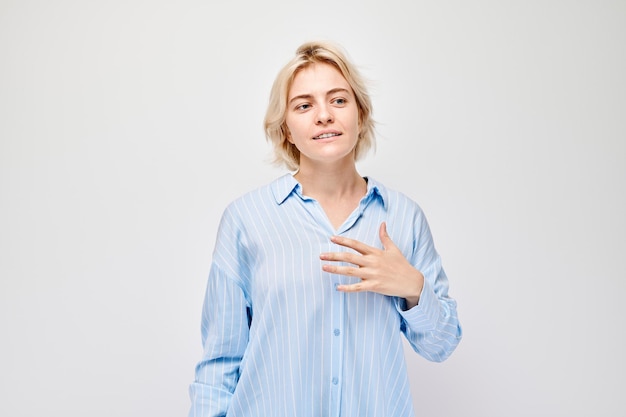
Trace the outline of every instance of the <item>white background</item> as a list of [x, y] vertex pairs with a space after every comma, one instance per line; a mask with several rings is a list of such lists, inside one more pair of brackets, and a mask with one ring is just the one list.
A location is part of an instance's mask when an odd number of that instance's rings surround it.
[[466, 335], [449, 361], [434, 365], [407, 351], [417, 416], [621, 416], [626, 415], [625, 312], [626, 194], [626, 4], [622, 1], [297, 1], [67, 1], [0, 1], [0, 416], [183, 416], [189, 408], [187, 389], [200, 353], [200, 309], [219, 217], [228, 201], [284, 173], [266, 163], [271, 151], [263, 136], [262, 121], [273, 77], [303, 41], [321, 38], [340, 42], [370, 81], [378, 130], [378, 151], [359, 164], [360, 171], [410, 195], [426, 210]]

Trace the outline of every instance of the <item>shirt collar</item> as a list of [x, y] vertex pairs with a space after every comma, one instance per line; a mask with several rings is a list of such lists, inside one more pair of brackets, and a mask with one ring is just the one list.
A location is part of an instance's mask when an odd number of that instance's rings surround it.
[[296, 188], [301, 186], [294, 177], [290, 174], [286, 174], [276, 179], [276, 180], [271, 183], [270, 187], [276, 201], [278, 205], [282, 204], [292, 193]]
[[367, 192], [366, 196], [372, 198], [378, 196], [382, 203], [384, 209], [387, 210], [388, 206], [388, 193], [386, 188], [380, 183], [374, 179], [370, 177], [364, 177], [367, 181]]
[[[271, 190], [278, 205], [282, 204], [285, 200], [299, 190], [301, 186], [295, 178], [290, 174], [285, 174], [271, 183]], [[377, 196], [381, 199], [384, 209], [387, 209], [388, 196], [387, 189], [381, 184], [369, 176], [364, 178], [367, 180], [367, 192], [364, 201]]]

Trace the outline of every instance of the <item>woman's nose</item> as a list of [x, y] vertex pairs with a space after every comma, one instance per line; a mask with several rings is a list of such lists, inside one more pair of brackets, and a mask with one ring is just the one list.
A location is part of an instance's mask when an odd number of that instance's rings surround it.
[[331, 110], [326, 106], [320, 106], [317, 115], [316, 120], [316, 124], [325, 124], [333, 122], [334, 120]]

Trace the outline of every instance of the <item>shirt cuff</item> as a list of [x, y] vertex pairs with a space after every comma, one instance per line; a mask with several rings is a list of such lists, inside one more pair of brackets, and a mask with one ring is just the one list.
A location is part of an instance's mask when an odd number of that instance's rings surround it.
[[406, 310], [406, 300], [402, 298], [396, 298], [396, 307], [399, 313], [410, 328], [412, 330], [416, 332], [432, 331], [436, 328], [439, 321], [439, 315], [440, 313], [438, 299], [429, 281], [425, 280], [418, 304], [410, 309]]

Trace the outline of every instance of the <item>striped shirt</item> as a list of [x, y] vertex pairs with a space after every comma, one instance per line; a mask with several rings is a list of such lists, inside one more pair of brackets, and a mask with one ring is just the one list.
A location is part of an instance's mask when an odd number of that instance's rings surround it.
[[[208, 281], [202, 315], [203, 356], [196, 368], [195, 380], [190, 387], [191, 404], [190, 417], [222, 416], [245, 417], [331, 417], [345, 416], [408, 417], [414, 414], [401, 337], [402, 333], [417, 353], [430, 361], [443, 361], [453, 352], [461, 337], [455, 301], [448, 296], [448, 282], [432, 240], [424, 214], [415, 202], [369, 178], [366, 193], [353, 213], [335, 230], [317, 201], [302, 194], [300, 184], [287, 173], [268, 185], [242, 196], [227, 207], [221, 220]], [[323, 272], [319, 253], [351, 250], [330, 242], [330, 235], [346, 236], [382, 249], [378, 234], [379, 224], [386, 222], [389, 235], [413, 266], [423, 273], [425, 281], [418, 305], [406, 311], [404, 300], [371, 292], [343, 293], [334, 288], [339, 284], [352, 283], [359, 279]]]

